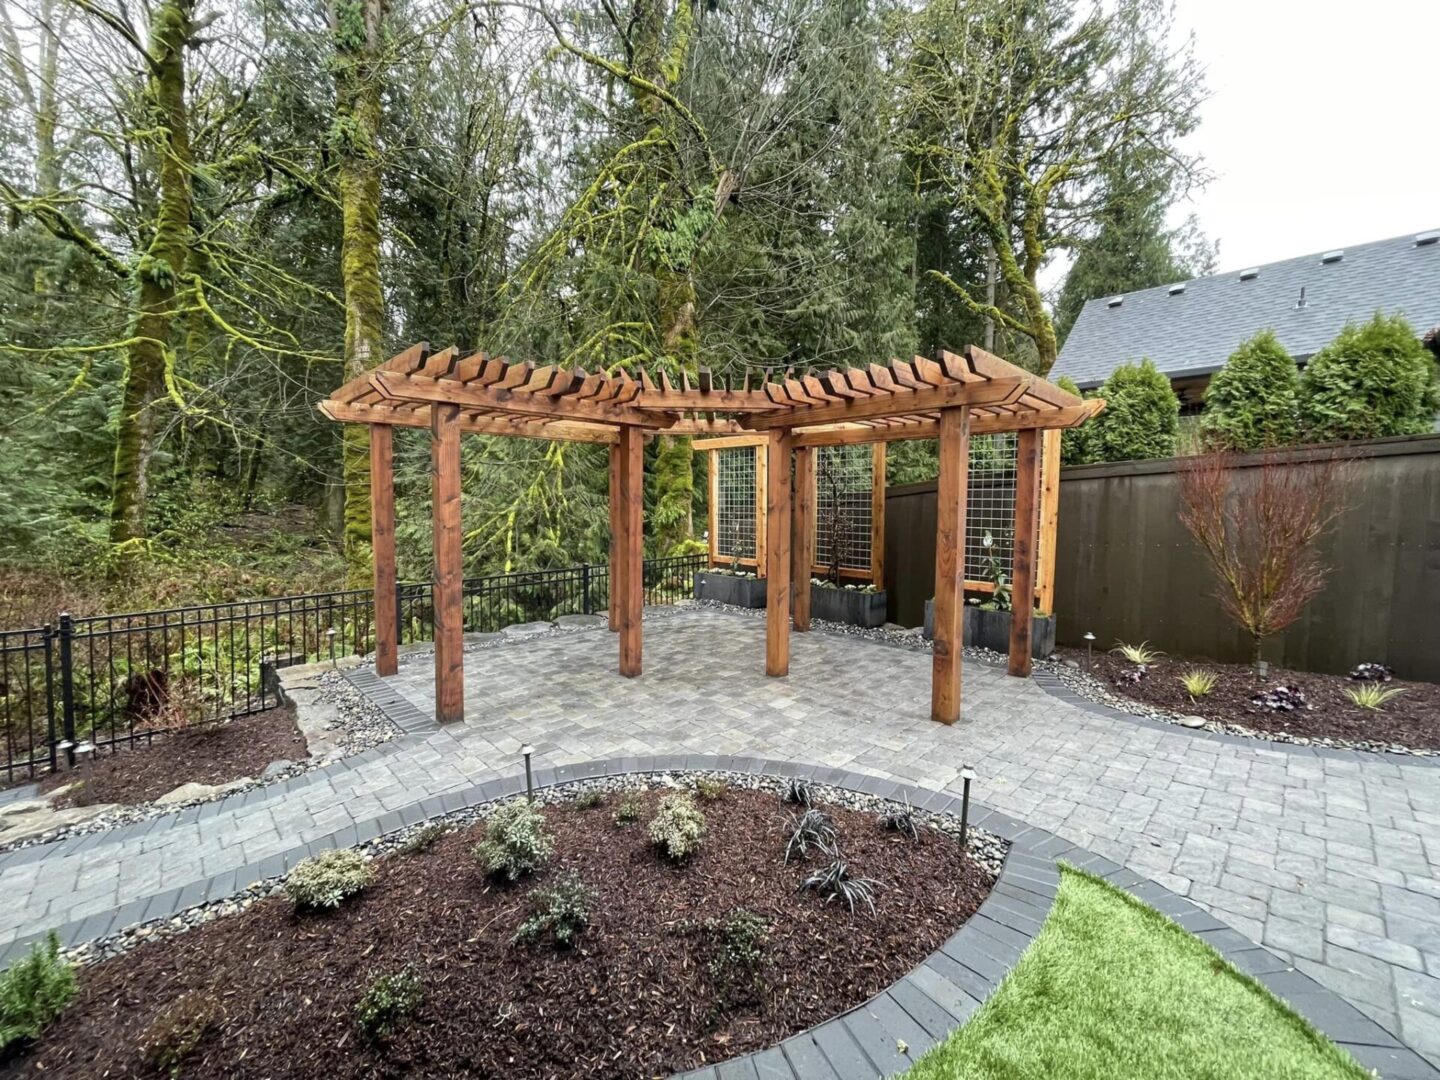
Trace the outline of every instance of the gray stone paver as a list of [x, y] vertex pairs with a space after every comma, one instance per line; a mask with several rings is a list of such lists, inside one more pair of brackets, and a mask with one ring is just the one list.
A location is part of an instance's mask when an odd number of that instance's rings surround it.
[[[1269, 745], [1222, 742], [1097, 714], [983, 663], [966, 665], [963, 721], [951, 729], [929, 722], [929, 655], [818, 632], [793, 636], [791, 675], [778, 681], [763, 677], [763, 621], [697, 609], [646, 621], [645, 674], [629, 681], [615, 673], [615, 638], [602, 630], [561, 635], [467, 653], [466, 722], [448, 730], [408, 736], [406, 744], [339, 773], [270, 789], [218, 812], [177, 815], [145, 833], [87, 846], [67, 841], [39, 860], [0, 863], [0, 946], [62, 922], [85, 919], [204, 877], [245, 869], [305, 843], [349, 841], [355, 824], [517, 769], [520, 744], [537, 746], [537, 768], [651, 753], [742, 754], [835, 766], [936, 789], [954, 785], [964, 764], [977, 769], [976, 797], [991, 807], [1058, 834], [1181, 894], [1343, 996], [1434, 1062], [1440, 1058], [1440, 769], [1373, 760], [1284, 752]], [[428, 715], [433, 707], [432, 669], [426, 656], [414, 656], [382, 684]]]

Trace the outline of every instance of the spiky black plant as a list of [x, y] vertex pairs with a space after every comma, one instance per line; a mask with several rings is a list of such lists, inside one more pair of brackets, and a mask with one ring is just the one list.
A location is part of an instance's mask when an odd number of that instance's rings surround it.
[[1393, 677], [1393, 670], [1387, 666], [1376, 662], [1366, 662], [1358, 665], [1349, 673], [1348, 677], [1351, 681], [1364, 682], [1390, 682]]
[[913, 810], [907, 799], [902, 803], [889, 803], [881, 813], [879, 819], [882, 826], [891, 831], [900, 833], [915, 841], [920, 841], [919, 833]]
[[1251, 704], [1276, 712], [1306, 711], [1312, 708], [1301, 688], [1291, 685], [1281, 685], [1255, 695], [1251, 700]]
[[785, 850], [785, 863], [789, 863], [792, 856], [807, 857], [812, 849], [833, 857], [836, 853], [837, 831], [829, 815], [823, 811], [811, 808], [797, 815], [793, 813], [789, 815], [787, 827], [790, 834]]
[[852, 876], [845, 860], [837, 855], [831, 863], [807, 877], [801, 884], [802, 889], [813, 888], [828, 902], [837, 899], [843, 900], [853, 915], [857, 902], [869, 907], [872, 917], [876, 914], [873, 896], [880, 883], [872, 879]]
[[788, 803], [804, 806], [808, 808], [812, 806], [812, 793], [809, 785], [804, 781], [797, 778], [792, 778], [785, 792], [784, 801]]

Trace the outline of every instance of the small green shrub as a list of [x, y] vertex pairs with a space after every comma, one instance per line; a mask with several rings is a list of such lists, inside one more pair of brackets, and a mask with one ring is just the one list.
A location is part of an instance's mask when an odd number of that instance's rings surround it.
[[356, 1024], [362, 1034], [371, 1041], [379, 1041], [391, 1035], [401, 1021], [414, 1014], [423, 1002], [424, 990], [422, 979], [412, 966], [401, 971], [377, 977], [373, 980], [356, 1006]]
[[594, 809], [605, 805], [606, 797], [602, 791], [591, 789], [581, 793], [573, 800], [573, 804], [576, 809], [585, 810]]
[[361, 891], [373, 882], [375, 874], [374, 866], [358, 852], [347, 849], [333, 849], [303, 860], [297, 864], [286, 879], [284, 889], [298, 908], [337, 908], [344, 899]]
[[704, 801], [717, 801], [725, 797], [729, 792], [729, 785], [723, 778], [703, 776], [695, 779], [694, 784], [697, 795]]
[[644, 800], [639, 792], [629, 792], [622, 796], [618, 804], [614, 819], [616, 825], [622, 827], [638, 821], [644, 811]]
[[705, 827], [705, 818], [688, 794], [678, 793], [665, 797], [660, 803], [655, 816], [649, 824], [649, 836], [672, 860], [680, 860], [698, 850]]
[[197, 990], [183, 995], [160, 1013], [151, 1024], [144, 1038], [147, 1056], [155, 1068], [174, 1077], [180, 1076], [182, 1064], [216, 1025], [220, 1007], [211, 995]]
[[1346, 696], [1358, 707], [1380, 712], [1388, 701], [1405, 692], [1405, 687], [1388, 687], [1372, 682], [1345, 689]]
[[437, 823], [433, 823], [424, 826], [418, 830], [405, 841], [399, 849], [402, 854], [412, 855], [427, 852], [442, 838], [451, 830], [447, 826]]
[[1218, 677], [1215, 673], [1201, 669], [1191, 669], [1178, 678], [1192, 702], [1211, 693], [1218, 682]]
[[558, 947], [567, 948], [571, 946], [588, 925], [590, 912], [597, 899], [595, 892], [587, 887], [577, 874], [570, 873], [560, 878], [555, 884], [536, 888], [530, 895], [531, 914], [519, 927], [513, 939], [516, 944], [531, 944], [549, 931]]
[[1211, 445], [1242, 452], [1263, 450], [1292, 444], [1299, 439], [1299, 372], [1296, 363], [1271, 330], [1264, 330], [1240, 345], [1210, 382], [1205, 395], [1205, 408], [1200, 418], [1200, 430]]
[[526, 800], [518, 799], [496, 810], [488, 819], [485, 839], [474, 848], [474, 855], [489, 873], [502, 876], [511, 881], [537, 870], [547, 862], [553, 854], [554, 842], [548, 831], [543, 814]]
[[729, 1007], [755, 995], [761, 987], [761, 968], [769, 927], [762, 917], [745, 909], [737, 909], [722, 921], [710, 920], [705, 925], [706, 930], [714, 939], [714, 949], [708, 967], [719, 1000]]
[[75, 977], [72, 965], [59, 957], [60, 945], [58, 936], [52, 931], [43, 943], [37, 943], [28, 955], [12, 964], [0, 977], [0, 1052], [21, 1041], [37, 1039], [48, 1023], [58, 1015], [75, 993]]

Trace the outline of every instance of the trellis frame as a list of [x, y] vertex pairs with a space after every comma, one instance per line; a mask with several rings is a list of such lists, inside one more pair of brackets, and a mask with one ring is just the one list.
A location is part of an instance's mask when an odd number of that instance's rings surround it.
[[[372, 521], [382, 522], [375, 544], [377, 612], [382, 611], [380, 591], [394, 582], [392, 427], [405, 426], [431, 429], [437, 720], [448, 722], [463, 718], [463, 659], [461, 651], [460, 435], [467, 433], [591, 442], [610, 446], [612, 624], [620, 635], [619, 673], [636, 677], [641, 669], [644, 438], [659, 434], [761, 438], [764, 464], [756, 479], [765, 501], [765, 528], [756, 541], [767, 584], [766, 674], [788, 674], [792, 597], [808, 612], [809, 575], [793, 572], [793, 536], [813, 534], [814, 499], [792, 494], [792, 463], [799, 452], [802, 476], [813, 475], [813, 447], [938, 437], [941, 445], [931, 717], [950, 724], [959, 718], [966, 474], [970, 433], [1018, 430], [1027, 481], [1017, 493], [1014, 581], [1020, 596], [1035, 590], [1033, 552], [1041, 497], [1039, 431], [1080, 425], [1104, 406], [1100, 400], [1085, 401], [977, 347], [862, 368], [761, 380], [757, 387], [716, 382], [706, 370], [676, 386], [663, 373], [658, 384], [643, 371], [607, 373], [514, 363], [479, 352], [464, 356], [456, 348], [434, 351], [422, 342], [340, 387], [318, 407], [333, 421], [370, 425]], [[1013, 613], [1009, 671], [1028, 676], [1031, 604]], [[377, 619], [377, 673], [395, 674], [395, 621]]]

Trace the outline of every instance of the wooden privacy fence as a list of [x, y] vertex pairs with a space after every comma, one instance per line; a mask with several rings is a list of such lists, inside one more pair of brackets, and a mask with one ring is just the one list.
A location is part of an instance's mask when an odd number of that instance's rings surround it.
[[[1345, 512], [1321, 545], [1322, 556], [1332, 570], [1327, 586], [1289, 629], [1266, 645], [1265, 656], [1273, 663], [1296, 669], [1342, 673], [1364, 660], [1386, 663], [1402, 677], [1440, 681], [1440, 434], [1369, 441], [1331, 450], [1351, 462]], [[1058, 641], [1078, 645], [1085, 631], [1094, 632], [1100, 645], [1146, 640], [1169, 653], [1225, 662], [1245, 662], [1251, 653], [1248, 640], [1225, 616], [1215, 598], [1212, 572], [1179, 519], [1181, 461], [1171, 460], [1068, 467], [1061, 472], [1056, 601]]]
[[[1144, 641], [1171, 654], [1225, 662], [1247, 662], [1251, 646], [1220, 609], [1210, 568], [1179, 519], [1181, 459], [1067, 467], [1058, 471], [1058, 526], [1052, 546], [1040, 545], [1040, 593], [1052, 588], [1059, 643], [1080, 646], [1085, 632], [1094, 632], [1099, 646]], [[1292, 627], [1266, 645], [1270, 662], [1297, 669], [1342, 673], [1364, 660], [1386, 663], [1402, 677], [1440, 681], [1440, 434], [1375, 440], [1327, 450], [1351, 461], [1346, 510], [1322, 545], [1322, 556], [1332, 570], [1327, 586]], [[935, 482], [889, 488], [886, 500], [886, 579], [890, 619], [908, 626], [919, 625], [933, 586], [927, 569], [934, 555]], [[983, 479], [971, 471], [972, 498]], [[1040, 595], [1041, 609], [1053, 607]]]

